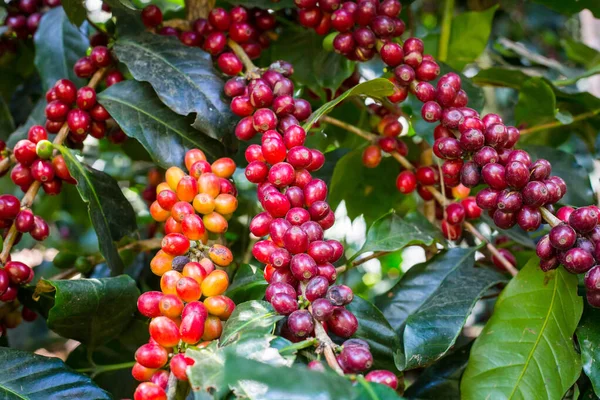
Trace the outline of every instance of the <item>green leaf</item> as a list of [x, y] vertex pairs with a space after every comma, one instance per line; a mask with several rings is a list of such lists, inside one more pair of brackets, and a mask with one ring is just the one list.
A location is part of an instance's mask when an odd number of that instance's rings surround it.
[[236, 273], [225, 294], [235, 302], [236, 305], [251, 300], [259, 300], [263, 298], [268, 284], [264, 278], [262, 270], [248, 264], [243, 264]]
[[340, 103], [350, 97], [359, 96], [364, 96], [378, 99], [382, 99], [394, 93], [394, 85], [388, 79], [382, 78], [377, 78], [359, 84], [348, 90], [330, 102], [324, 104], [312, 113], [308, 120], [304, 124], [304, 129], [308, 131], [316, 121], [318, 121], [322, 116], [327, 114], [332, 110]]
[[416, 211], [410, 213], [403, 217], [398, 216], [393, 210], [378, 219], [371, 225], [367, 233], [366, 241], [360, 250], [350, 258], [350, 261], [356, 258], [357, 256], [366, 252], [379, 251], [387, 251], [391, 252], [399, 250], [411, 244], [423, 244], [427, 246], [432, 245], [435, 241], [440, 242], [444, 242], [439, 230], [435, 227], [420, 213]]
[[413, 266], [391, 290], [390, 294], [381, 296], [378, 303], [380, 308], [392, 327], [400, 335], [400, 348], [396, 355], [396, 364], [400, 370], [412, 369], [430, 364], [444, 355], [453, 346], [476, 302], [489, 288], [504, 281], [504, 277], [494, 270], [474, 267], [476, 248], [453, 248], [437, 255], [427, 262]]
[[561, 44], [563, 47], [568, 58], [574, 61], [583, 65], [587, 68], [592, 68], [600, 65], [600, 53], [599, 51], [588, 46], [583, 43], [579, 42], [567, 37], [561, 40]]
[[45, 297], [54, 295], [52, 308], [49, 309], [47, 319], [48, 327], [60, 335], [64, 337], [76, 340], [93, 348], [117, 337], [131, 321], [136, 310], [136, 301], [140, 294], [135, 282], [132, 278], [126, 275], [116, 277], [96, 279], [60, 280], [52, 281], [43, 279], [38, 283], [36, 291], [43, 293]]
[[497, 67], [492, 67], [478, 72], [472, 79], [473, 83], [480, 85], [487, 85], [505, 87], [509, 87], [515, 89], [519, 89], [530, 77], [521, 71], [522, 70]]
[[27, 138], [27, 134], [30, 127], [34, 125], [41, 125], [43, 126], [46, 120], [45, 115], [45, 109], [46, 103], [45, 98], [41, 98], [36, 104], [27, 119], [25, 123], [18, 128], [8, 137], [7, 142], [7, 146], [11, 148], [20, 140]]
[[380, 310], [368, 301], [356, 296], [353, 300], [346, 308], [354, 314], [359, 321], [359, 327], [354, 337], [362, 339], [368, 342], [374, 361], [374, 369], [383, 369], [394, 370], [395, 366], [393, 358], [393, 353], [398, 349], [399, 345], [398, 337]]
[[97, 387], [89, 377], [75, 372], [64, 364], [60, 359], [46, 357], [22, 351], [1, 347], [0, 352], [0, 364], [2, 368], [0, 372], [0, 397], [4, 399], [51, 400], [83, 399], [96, 400], [111, 399], [108, 393]]
[[75, 26], [80, 26], [86, 19], [87, 15], [87, 11], [84, 5], [84, 2], [80, 0], [62, 0], [61, 3], [68, 18]]
[[34, 36], [35, 48], [35, 64], [41, 76], [43, 89], [46, 90], [53, 86], [57, 80], [64, 78], [70, 79], [79, 87], [86, 83], [74, 74], [73, 67], [75, 62], [85, 54], [89, 44], [87, 37], [70, 22], [62, 7], [56, 7], [45, 13]]
[[573, 154], [550, 147], [542, 146], [526, 145], [520, 147], [529, 152], [533, 159], [546, 159], [552, 164], [552, 174], [559, 176], [564, 179], [568, 186], [567, 192], [560, 202], [566, 204], [577, 206], [584, 206], [596, 202], [588, 173], [577, 161]]
[[124, 63], [136, 80], [150, 82], [161, 101], [178, 114], [187, 116], [192, 113], [197, 114], [193, 126], [205, 134], [217, 139], [232, 135], [237, 119], [230, 110], [228, 102], [224, 100], [223, 87], [224, 83], [215, 70], [209, 54], [197, 48], [185, 46], [176, 38], [158, 35], [146, 32], [122, 37], [115, 42], [114, 49], [120, 61]]
[[595, 0], [579, 0], [575, 1], [553, 0], [534, 0], [534, 2], [544, 5], [549, 8], [560, 13], [567, 15], [572, 15], [577, 13], [585, 9], [589, 10], [593, 13], [596, 18], [600, 18], [600, 4]]
[[123, 272], [124, 267], [115, 242], [133, 233], [137, 230], [135, 213], [131, 205], [123, 194], [116, 181], [110, 176], [103, 172], [94, 169], [78, 161], [70, 150], [62, 146], [57, 146], [64, 158], [70, 173], [77, 182], [77, 189], [82, 199], [88, 204], [90, 218], [98, 237], [99, 248], [113, 274], [117, 275]]
[[473, 345], [468, 365], [461, 382], [461, 395], [464, 400], [488, 398], [530, 399], [537, 398], [560, 399], [579, 377], [581, 370], [581, 360], [574, 348], [573, 335], [582, 313], [583, 305], [582, 298], [577, 295], [577, 276], [570, 274], [562, 268], [545, 273], [538, 267], [538, 260], [535, 256], [507, 286], [496, 302], [494, 313]]
[[304, 29], [291, 29], [284, 30], [277, 40], [273, 42], [266, 55], [270, 56], [270, 61], [285, 60], [294, 65], [294, 80], [300, 84], [306, 86], [316, 93], [324, 94], [324, 89], [337, 90], [343, 81], [353, 74], [355, 63], [334, 52], [328, 52], [322, 48], [323, 37], [310, 30]]
[[136, 139], [141, 143], [155, 161], [165, 169], [175, 164], [183, 168], [184, 153], [193, 148], [198, 148], [204, 151], [210, 158], [215, 159], [223, 156], [225, 152], [222, 144], [216, 140], [192, 128], [193, 117], [184, 117], [175, 113], [161, 102], [149, 83], [129, 80], [113, 85], [98, 95], [98, 100], [107, 110], [127, 135]]
[[515, 108], [515, 118], [518, 125], [532, 126], [556, 120], [556, 98], [552, 88], [546, 81], [541, 78], [531, 78], [525, 81], [520, 90], [518, 102]]
[[493, 18], [497, 9], [497, 5], [491, 7], [484, 11], [478, 12], [465, 12], [453, 18], [448, 49], [448, 59], [446, 62], [455, 69], [461, 70], [468, 64], [474, 62], [477, 58], [485, 49], [487, 45], [491, 31]]
[[241, 5], [249, 9], [254, 8], [258, 8], [266, 10], [269, 9], [274, 10], [278, 10], [286, 8], [294, 8], [295, 6], [293, 0], [283, 0], [279, 1], [265, 0], [224, 0], [228, 3], [234, 5]]
[[238, 305], [230, 317], [224, 325], [220, 341], [221, 346], [226, 346], [236, 341], [241, 337], [246, 335], [267, 334], [272, 332], [275, 323], [283, 317], [277, 314], [269, 303], [265, 301], [252, 300]]
[[[398, 163], [390, 157], [384, 158], [378, 167], [372, 169], [362, 166], [362, 148], [350, 152], [343, 156], [335, 166], [331, 180], [328, 200], [333, 210], [344, 200], [349, 218], [353, 219], [363, 214], [368, 224], [393, 209], [399, 209], [403, 203], [412, 201], [412, 197], [404, 195], [398, 191], [395, 185], [395, 181], [400, 168]], [[370, 206], [365, 207], [366, 203]]]
[[600, 393], [600, 369], [597, 367], [600, 362], [600, 310], [593, 308], [587, 304], [584, 308], [583, 316], [576, 331], [578, 341], [581, 353], [581, 357], [583, 365], [583, 370], [590, 380], [596, 393]]
[[440, 394], [443, 393], [443, 399], [448, 400], [460, 400], [460, 379], [466, 368], [472, 343], [462, 347], [447, 355], [432, 365], [423, 370], [415, 382], [411, 384], [405, 393], [406, 397], [411, 399], [430, 400], [440, 400]]
[[13, 118], [10, 112], [8, 105], [5, 101], [3, 96], [0, 96], [0, 138], [5, 141], [9, 136], [15, 129]]

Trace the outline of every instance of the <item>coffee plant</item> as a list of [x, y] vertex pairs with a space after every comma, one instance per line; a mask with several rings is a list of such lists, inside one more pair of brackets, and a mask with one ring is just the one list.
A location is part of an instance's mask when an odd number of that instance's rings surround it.
[[136, 400], [235, 399], [595, 399], [600, 393], [600, 218], [597, 151], [600, 126], [600, 99], [592, 93], [600, 69], [600, 52], [585, 44], [594, 16], [600, 19], [600, 5], [592, 1], [537, 0], [520, 2], [400, 0], [104, 1], [12, 0], [1, 4], [0, 66], [0, 397], [8, 399], [132, 399]]

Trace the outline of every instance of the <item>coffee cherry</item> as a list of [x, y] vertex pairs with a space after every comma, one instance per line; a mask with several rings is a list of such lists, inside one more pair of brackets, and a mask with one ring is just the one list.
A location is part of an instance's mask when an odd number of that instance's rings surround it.
[[497, 198], [496, 207], [501, 210], [505, 212], [518, 212], [521, 208], [523, 204], [521, 193], [513, 191], [505, 190], [500, 192]]
[[150, 323], [149, 330], [151, 338], [157, 343], [164, 347], [173, 347], [177, 345], [180, 339], [179, 329], [174, 321], [164, 316], [160, 316], [153, 319]]
[[587, 272], [585, 276], [584, 282], [586, 287], [588, 291], [598, 291], [600, 288], [600, 267], [596, 265]]
[[94, 64], [99, 68], [106, 67], [112, 63], [112, 58], [110, 52], [107, 47], [103, 46], [95, 46], [90, 53], [89, 57]]
[[412, 192], [415, 190], [417, 183], [417, 179], [415, 175], [412, 171], [402, 171], [398, 176], [396, 180], [396, 186], [398, 190], [402, 193], [407, 194]]
[[32, 269], [27, 265], [21, 262], [17, 261], [9, 261], [5, 264], [4, 269], [7, 273], [11, 283], [18, 285], [19, 284], [26, 283], [31, 280], [32, 276]]
[[31, 210], [25, 209], [17, 214], [15, 221], [15, 226], [17, 230], [22, 233], [30, 232], [34, 227], [34, 216]]
[[43, 126], [37, 125], [33, 125], [28, 131], [28, 140], [36, 144], [40, 141], [42, 140], [46, 140], [48, 139], [48, 135], [46, 131]]
[[568, 225], [564, 224], [556, 226], [551, 229], [549, 235], [550, 242], [555, 249], [562, 250], [567, 250], [571, 248], [575, 243], [577, 235], [574, 229]]
[[30, 169], [31, 171], [31, 176], [36, 180], [43, 183], [51, 181], [54, 177], [54, 170], [51, 162], [47, 160], [38, 159], [33, 162]]
[[290, 262], [290, 270], [292, 274], [297, 280], [301, 281], [305, 281], [310, 279], [318, 274], [318, 270], [317, 265], [313, 259], [307, 254], [301, 253], [293, 256]]
[[358, 322], [355, 316], [349, 311], [342, 307], [337, 307], [333, 312], [332, 316], [327, 322], [328, 327], [334, 334], [343, 338], [351, 337], [355, 333], [358, 328]]
[[79, 59], [75, 64], [73, 69], [76, 75], [80, 78], [88, 78], [92, 76], [97, 70], [97, 68], [88, 55]]
[[163, 238], [161, 245], [162, 250], [168, 254], [176, 256], [185, 254], [188, 250], [190, 246], [189, 239], [182, 234], [176, 233], [170, 233]]
[[573, 228], [580, 233], [586, 233], [591, 231], [598, 223], [598, 214], [596, 210], [591, 207], [583, 207], [575, 210], [571, 213], [568, 219], [569, 225]]
[[398, 386], [398, 378], [392, 372], [385, 370], [374, 370], [369, 372], [369, 373], [365, 375], [365, 380], [385, 385], [393, 389], [393, 390], [397, 390]]
[[373, 358], [369, 350], [369, 349], [359, 346], [344, 346], [339, 356], [341, 363], [344, 368], [344, 372], [353, 373], [360, 373], [370, 368], [373, 363]]
[[270, 301], [273, 307], [278, 314], [285, 315], [289, 315], [294, 312], [298, 309], [298, 303], [295, 297], [285, 293], [277, 293], [272, 296]]
[[145, 316], [149, 318], [154, 318], [160, 316], [161, 314], [160, 306], [159, 306], [161, 298], [163, 297], [163, 293], [156, 291], [151, 291], [143, 293], [138, 299], [137, 302], [137, 307], [140, 313]]
[[310, 335], [314, 329], [314, 324], [312, 315], [306, 310], [298, 310], [293, 312], [288, 316], [287, 325], [288, 328], [292, 334], [299, 338], [303, 338]]
[[161, 10], [155, 5], [148, 5], [142, 10], [141, 17], [142, 21], [145, 26], [149, 28], [153, 28], [161, 24], [163, 20], [163, 16]]
[[17, 142], [14, 148], [14, 153], [16, 160], [20, 163], [25, 166], [30, 166], [37, 157], [36, 149], [36, 145], [32, 141], [28, 140], [21, 140]]
[[541, 224], [542, 220], [542, 215], [538, 208], [534, 208], [525, 206], [518, 212], [517, 217], [517, 222], [520, 227], [524, 230], [529, 232], [537, 230]]
[[347, 286], [343, 285], [334, 285], [329, 288], [327, 292], [326, 297], [334, 306], [343, 306], [348, 304], [352, 302], [353, 298], [353, 293], [351, 289]]
[[465, 210], [461, 203], [451, 203], [446, 209], [446, 219], [450, 225], [454, 225], [459, 224], [463, 222], [465, 218]]
[[50, 232], [48, 224], [39, 216], [34, 216], [34, 226], [30, 233], [32, 238], [38, 241], [43, 241], [48, 237]]
[[167, 395], [164, 389], [157, 385], [153, 383], [149, 382], [142, 382], [136, 389], [134, 395], [134, 400], [167, 400]]
[[442, 232], [444, 236], [445, 237], [449, 240], [457, 240], [461, 237], [462, 233], [462, 226], [458, 224], [459, 225], [454, 225], [450, 224], [447, 220], [443, 219], [441, 224]]
[[426, 121], [432, 123], [437, 121], [441, 119], [442, 114], [442, 110], [440, 105], [436, 102], [432, 101], [429, 101], [423, 105], [421, 111], [422, 118]]
[[138, 348], [138, 349], [135, 353], [135, 360], [141, 365], [147, 368], [157, 369], [162, 367], [167, 364], [168, 358], [168, 353], [166, 349], [159, 345], [151, 343], [147, 343]]
[[588, 252], [580, 248], [572, 248], [565, 253], [564, 260], [564, 265], [567, 270], [572, 273], [583, 273], [589, 270], [594, 264], [594, 259], [592, 255]]
[[482, 171], [482, 177], [485, 183], [487, 183], [492, 189], [501, 190], [506, 189], [507, 183], [505, 177], [505, 168], [501, 165], [497, 163], [490, 163], [483, 166]]
[[523, 198], [523, 203], [529, 205], [532, 207], [539, 207], [547, 203], [548, 195], [548, 191], [546, 187], [542, 182], [536, 181], [529, 181], [526, 185], [521, 191]]

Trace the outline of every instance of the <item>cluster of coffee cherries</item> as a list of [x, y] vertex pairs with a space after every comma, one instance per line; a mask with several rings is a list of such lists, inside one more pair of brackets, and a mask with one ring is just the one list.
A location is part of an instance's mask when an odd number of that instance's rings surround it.
[[[138, 309], [143, 315], [152, 319], [149, 326], [150, 340], [138, 349], [135, 356], [136, 362], [132, 370], [133, 377], [141, 382], [134, 394], [134, 400], [166, 399], [166, 388], [169, 374], [166, 367], [180, 380], [187, 380], [186, 369], [195, 362], [184, 354], [187, 346], [205, 347], [211, 341], [219, 338], [222, 331], [222, 322], [227, 320], [235, 308], [234, 301], [223, 295], [229, 286], [229, 277], [223, 268], [231, 264], [233, 258], [230, 250], [225, 246], [218, 244], [207, 245], [209, 238], [207, 232], [213, 225], [212, 218], [207, 219], [206, 229], [202, 218], [196, 213], [190, 202], [201, 204], [203, 212], [211, 204], [212, 210], [203, 217], [220, 211], [227, 215], [232, 213], [238, 205], [233, 184], [229, 179], [236, 167], [231, 159], [220, 159], [209, 165], [202, 150], [194, 149], [186, 152], [185, 163], [190, 175], [185, 175], [181, 169], [172, 166], [165, 174], [166, 181], [157, 185], [157, 199], [151, 207], [152, 216], [159, 222], [165, 222], [165, 235], [161, 244], [161, 248], [151, 262], [151, 272], [161, 277], [160, 283], [161, 291], [144, 292], [138, 300]], [[157, 212], [161, 204], [169, 210]], [[221, 179], [227, 182], [221, 191]], [[220, 228], [212, 232], [222, 233], [224, 229]], [[197, 203], [194, 199], [198, 196], [202, 197]], [[208, 194], [211, 199], [202, 199]], [[211, 178], [202, 180], [202, 176]]]
[[[78, 89], [74, 83], [67, 79], [60, 79], [46, 94], [47, 105], [45, 109], [46, 121], [45, 128], [50, 133], [58, 133], [66, 122], [69, 129], [67, 140], [71, 146], [78, 146], [90, 135], [95, 138], [100, 139], [104, 138], [107, 133], [107, 122], [111, 117], [103, 106], [96, 102], [96, 92], [92, 87], [84, 86]], [[118, 141], [124, 134], [115, 131], [121, 131], [117, 129], [108, 136], [114, 141]]]
[[226, 233], [228, 226], [228, 222], [238, 205], [236, 188], [230, 178], [236, 170], [235, 162], [229, 158], [221, 158], [210, 164], [201, 150], [194, 149], [186, 152], [185, 163], [189, 175], [177, 166], [170, 167], [165, 174], [166, 181], [159, 184], [156, 188], [156, 200], [150, 205], [150, 213], [156, 221], [165, 222], [166, 239], [171, 240], [175, 243], [186, 244], [182, 237], [192, 241], [199, 240], [203, 242], [207, 241], [209, 233], [218, 234]]
[[398, 16], [402, 7], [398, 0], [385, 0], [381, 3], [377, 0], [342, 1], [338, 0], [295, 0], [295, 4], [299, 8], [298, 15], [299, 22], [304, 26], [312, 28], [319, 34], [327, 34], [331, 29], [338, 32], [333, 39], [333, 47], [336, 52], [344, 55], [351, 60], [366, 61], [374, 57], [377, 52], [378, 42], [395, 38], [401, 36], [405, 30], [405, 23]]
[[60, 0], [44, 0], [43, 2], [38, 0], [17, 0], [6, 3], [6, 9], [7, 13], [3, 25], [7, 27], [11, 35], [13, 35], [18, 39], [24, 39], [35, 33], [38, 27], [44, 11], [44, 7], [53, 8], [61, 4]]
[[[227, 50], [227, 42], [228, 38], [239, 44], [251, 59], [257, 59], [261, 54], [262, 50], [268, 47], [270, 40], [267, 32], [273, 29], [277, 23], [275, 17], [265, 10], [255, 8], [249, 10], [242, 6], [236, 6], [228, 11], [222, 8], [213, 8], [207, 18], [200, 18], [193, 22], [191, 30], [181, 32], [172, 27], [164, 26], [158, 30], [158, 34], [177, 36], [183, 44], [190, 46], [200, 47], [214, 57], [219, 68], [223, 73], [232, 76], [238, 75], [243, 70], [243, 65], [240, 59], [232, 52]], [[163, 23], [163, 16], [161, 11], [156, 5], [148, 5], [142, 12], [142, 21], [149, 28], [157, 28]]]
[[399, 115], [389, 112], [383, 107], [374, 104], [369, 107], [372, 109], [376, 109], [376, 113], [383, 115], [377, 125], [376, 131], [379, 135], [376, 142], [368, 146], [363, 150], [362, 159], [362, 163], [368, 168], [376, 168], [380, 163], [382, 159], [382, 152], [388, 153], [392, 153], [396, 152], [403, 156], [408, 156], [408, 148], [405, 142], [402, 141], [399, 136], [402, 132], [403, 128], [399, 120]]

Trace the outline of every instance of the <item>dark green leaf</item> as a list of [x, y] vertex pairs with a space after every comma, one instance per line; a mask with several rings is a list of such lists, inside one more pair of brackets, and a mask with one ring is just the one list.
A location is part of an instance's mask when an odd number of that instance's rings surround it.
[[18, 350], [6, 348], [0, 348], [0, 363], [3, 367], [0, 371], [0, 396], [4, 399], [51, 400], [83, 399], [96, 400], [111, 399], [108, 393], [97, 387], [89, 377], [75, 372], [67, 366], [58, 358], [50, 358]]
[[77, 189], [82, 198], [89, 206], [89, 212], [91, 220], [98, 237], [99, 248], [114, 276], [122, 273], [124, 267], [115, 242], [133, 233], [137, 230], [135, 215], [133, 208], [123, 194], [116, 181], [110, 176], [103, 172], [94, 169], [78, 161], [70, 150], [62, 146], [58, 147], [73, 178], [77, 180]]
[[308, 87], [316, 93], [324, 94], [323, 89], [337, 90], [343, 81], [352, 75], [355, 63], [350, 61], [345, 57], [333, 52], [328, 52], [322, 48], [323, 37], [310, 30], [304, 29], [291, 29], [284, 30], [277, 40], [273, 42], [269, 50], [271, 61], [285, 60], [293, 64], [295, 72], [293, 77], [295, 81]]
[[244, 6], [248, 8], [254, 8], [278, 10], [286, 8], [294, 8], [295, 6], [293, 0], [283, 0], [279, 1], [265, 0], [224, 0], [228, 3], [235, 5], [240, 5]]
[[6, 103], [3, 97], [4, 96], [0, 96], [0, 138], [5, 141], [9, 136], [15, 129], [14, 122], [7, 103]]
[[561, 41], [562, 45], [568, 58], [574, 61], [583, 65], [587, 68], [592, 68], [596, 66], [600, 65], [600, 53], [599, 51], [588, 46], [583, 43], [574, 40], [570, 38], [566, 38]]
[[359, 297], [355, 297], [351, 303], [346, 308], [354, 314], [359, 321], [359, 327], [354, 337], [360, 338], [368, 342], [374, 359], [374, 369], [382, 369], [395, 370], [393, 354], [399, 347], [398, 337], [380, 310], [376, 308], [373, 304]]
[[549, 122], [555, 121], [556, 107], [556, 98], [551, 86], [546, 81], [541, 78], [531, 78], [524, 82], [519, 92], [519, 99], [515, 109], [515, 118], [518, 125], [522, 125], [531, 126]]
[[551, 147], [527, 145], [522, 147], [531, 154], [533, 159], [547, 159], [552, 164], [552, 174], [559, 176], [567, 182], [568, 188], [566, 195], [562, 198], [561, 203], [577, 206], [583, 206], [594, 203], [595, 199], [589, 176], [585, 169], [580, 165], [572, 154]]
[[391, 252], [399, 250], [411, 244], [417, 244], [432, 245], [435, 241], [440, 242], [444, 241], [439, 230], [435, 227], [419, 212], [412, 212], [403, 217], [398, 216], [394, 211], [392, 211], [376, 220], [370, 227], [367, 233], [366, 241], [363, 246], [350, 260], [354, 260], [357, 256], [366, 252], [377, 251], [387, 251]]
[[200, 49], [183, 45], [178, 39], [144, 32], [137, 35], [123, 36], [116, 41], [114, 49], [120, 61], [126, 65], [136, 80], [145, 81], [150, 83], [163, 103], [180, 115], [197, 114], [194, 124], [195, 128], [214, 138], [231, 137], [237, 118], [231, 113], [228, 102], [224, 100], [223, 87], [224, 83], [214, 68], [210, 55]]
[[404, 395], [409, 399], [432, 400], [460, 400], [460, 379], [466, 368], [472, 343], [455, 350], [424, 370], [419, 376], [417, 380], [409, 386]]
[[118, 336], [131, 321], [135, 312], [137, 298], [140, 294], [135, 281], [125, 274], [119, 277], [94, 279], [60, 280], [53, 281], [41, 280], [37, 286], [37, 291], [44, 293], [46, 297], [54, 295], [54, 303], [48, 312], [47, 316], [48, 327], [63, 337], [77, 340], [93, 348], [106, 342]]
[[84, 5], [84, 2], [80, 0], [62, 0], [61, 3], [68, 18], [74, 25], [79, 26], [86, 20], [87, 15], [87, 11]]
[[263, 298], [268, 284], [264, 278], [262, 270], [248, 264], [243, 264], [236, 273], [232, 281], [225, 294], [237, 304], [239, 304], [251, 300], [259, 300]]
[[472, 63], [486, 48], [491, 31], [493, 19], [497, 6], [493, 6], [486, 10], [479, 12], [474, 11], [470, 12], [465, 12], [454, 17], [452, 21], [452, 26], [448, 49], [448, 58], [446, 62], [455, 69], [460, 71], [468, 64]]
[[390, 292], [379, 299], [378, 305], [392, 327], [400, 336], [400, 349], [396, 354], [396, 364], [401, 371], [427, 365], [443, 356], [455, 342], [476, 302], [489, 288], [504, 281], [503, 276], [492, 270], [474, 267], [474, 258], [477, 248], [454, 248], [437, 255], [427, 262], [416, 265], [410, 269]]
[[62, 7], [56, 7], [45, 13], [34, 36], [36, 48], [35, 57], [35, 64], [41, 76], [43, 89], [46, 90], [53, 86], [58, 79], [68, 78], [78, 86], [82, 86], [85, 82], [76, 76], [73, 70], [74, 63], [85, 54], [89, 44], [88, 38], [69, 21]]
[[362, 214], [369, 224], [392, 209], [399, 209], [404, 202], [411, 201], [411, 197], [401, 194], [395, 186], [395, 181], [400, 168], [398, 163], [390, 157], [384, 158], [378, 167], [372, 169], [362, 166], [362, 149], [356, 149], [343, 156], [335, 166], [329, 190], [329, 203], [334, 210], [344, 200], [348, 215], [352, 220]]
[[7, 142], [7, 146], [12, 148], [18, 141], [27, 138], [27, 134], [30, 127], [34, 125], [44, 125], [46, 119], [45, 116], [45, 109], [46, 103], [45, 99], [40, 99], [36, 104], [34, 108], [24, 124], [20, 126], [9, 136]]
[[193, 117], [184, 117], [175, 113], [161, 102], [152, 88], [148, 83], [128, 80], [112, 86], [98, 95], [98, 100], [108, 111], [127, 135], [136, 139], [140, 142], [156, 162], [165, 168], [175, 165], [183, 167], [185, 153], [192, 148], [202, 149], [210, 158], [215, 159], [224, 155], [224, 148], [221, 143], [192, 128]]
[[238, 305], [224, 326], [220, 341], [221, 346], [226, 346], [236, 341], [241, 337], [246, 335], [267, 334], [273, 332], [274, 324], [283, 317], [278, 315], [273, 309], [269, 302], [253, 300]]
[[584, 9], [588, 9], [594, 14], [596, 18], [600, 18], [600, 4], [595, 0], [579, 0], [575, 1], [553, 0], [533, 0], [537, 3], [542, 4], [553, 10], [566, 15], [572, 15], [578, 13]]
[[492, 67], [478, 72], [472, 79], [475, 84], [482, 85], [486, 85], [506, 87], [517, 89], [521, 87], [530, 77], [520, 70], [497, 67]]
[[581, 360], [574, 348], [573, 335], [582, 313], [583, 302], [577, 293], [577, 276], [570, 274], [562, 268], [544, 273], [538, 266], [538, 260], [535, 256], [507, 286], [496, 302], [494, 313], [473, 345], [467, 368], [461, 382], [461, 398], [466, 400], [488, 398], [532, 399], [537, 398], [560, 399], [581, 374]]
[[333, 100], [323, 105], [313, 112], [304, 125], [304, 129], [308, 131], [317, 120], [327, 114], [340, 103], [349, 97], [360, 96], [364, 96], [382, 100], [382, 99], [394, 93], [394, 86], [388, 79], [382, 78], [377, 78], [359, 84], [348, 90]]
[[590, 380], [596, 393], [600, 393], [600, 372], [598, 365], [600, 362], [600, 310], [593, 308], [586, 304], [582, 318], [576, 331], [577, 337], [579, 344], [583, 366], [583, 370]]

